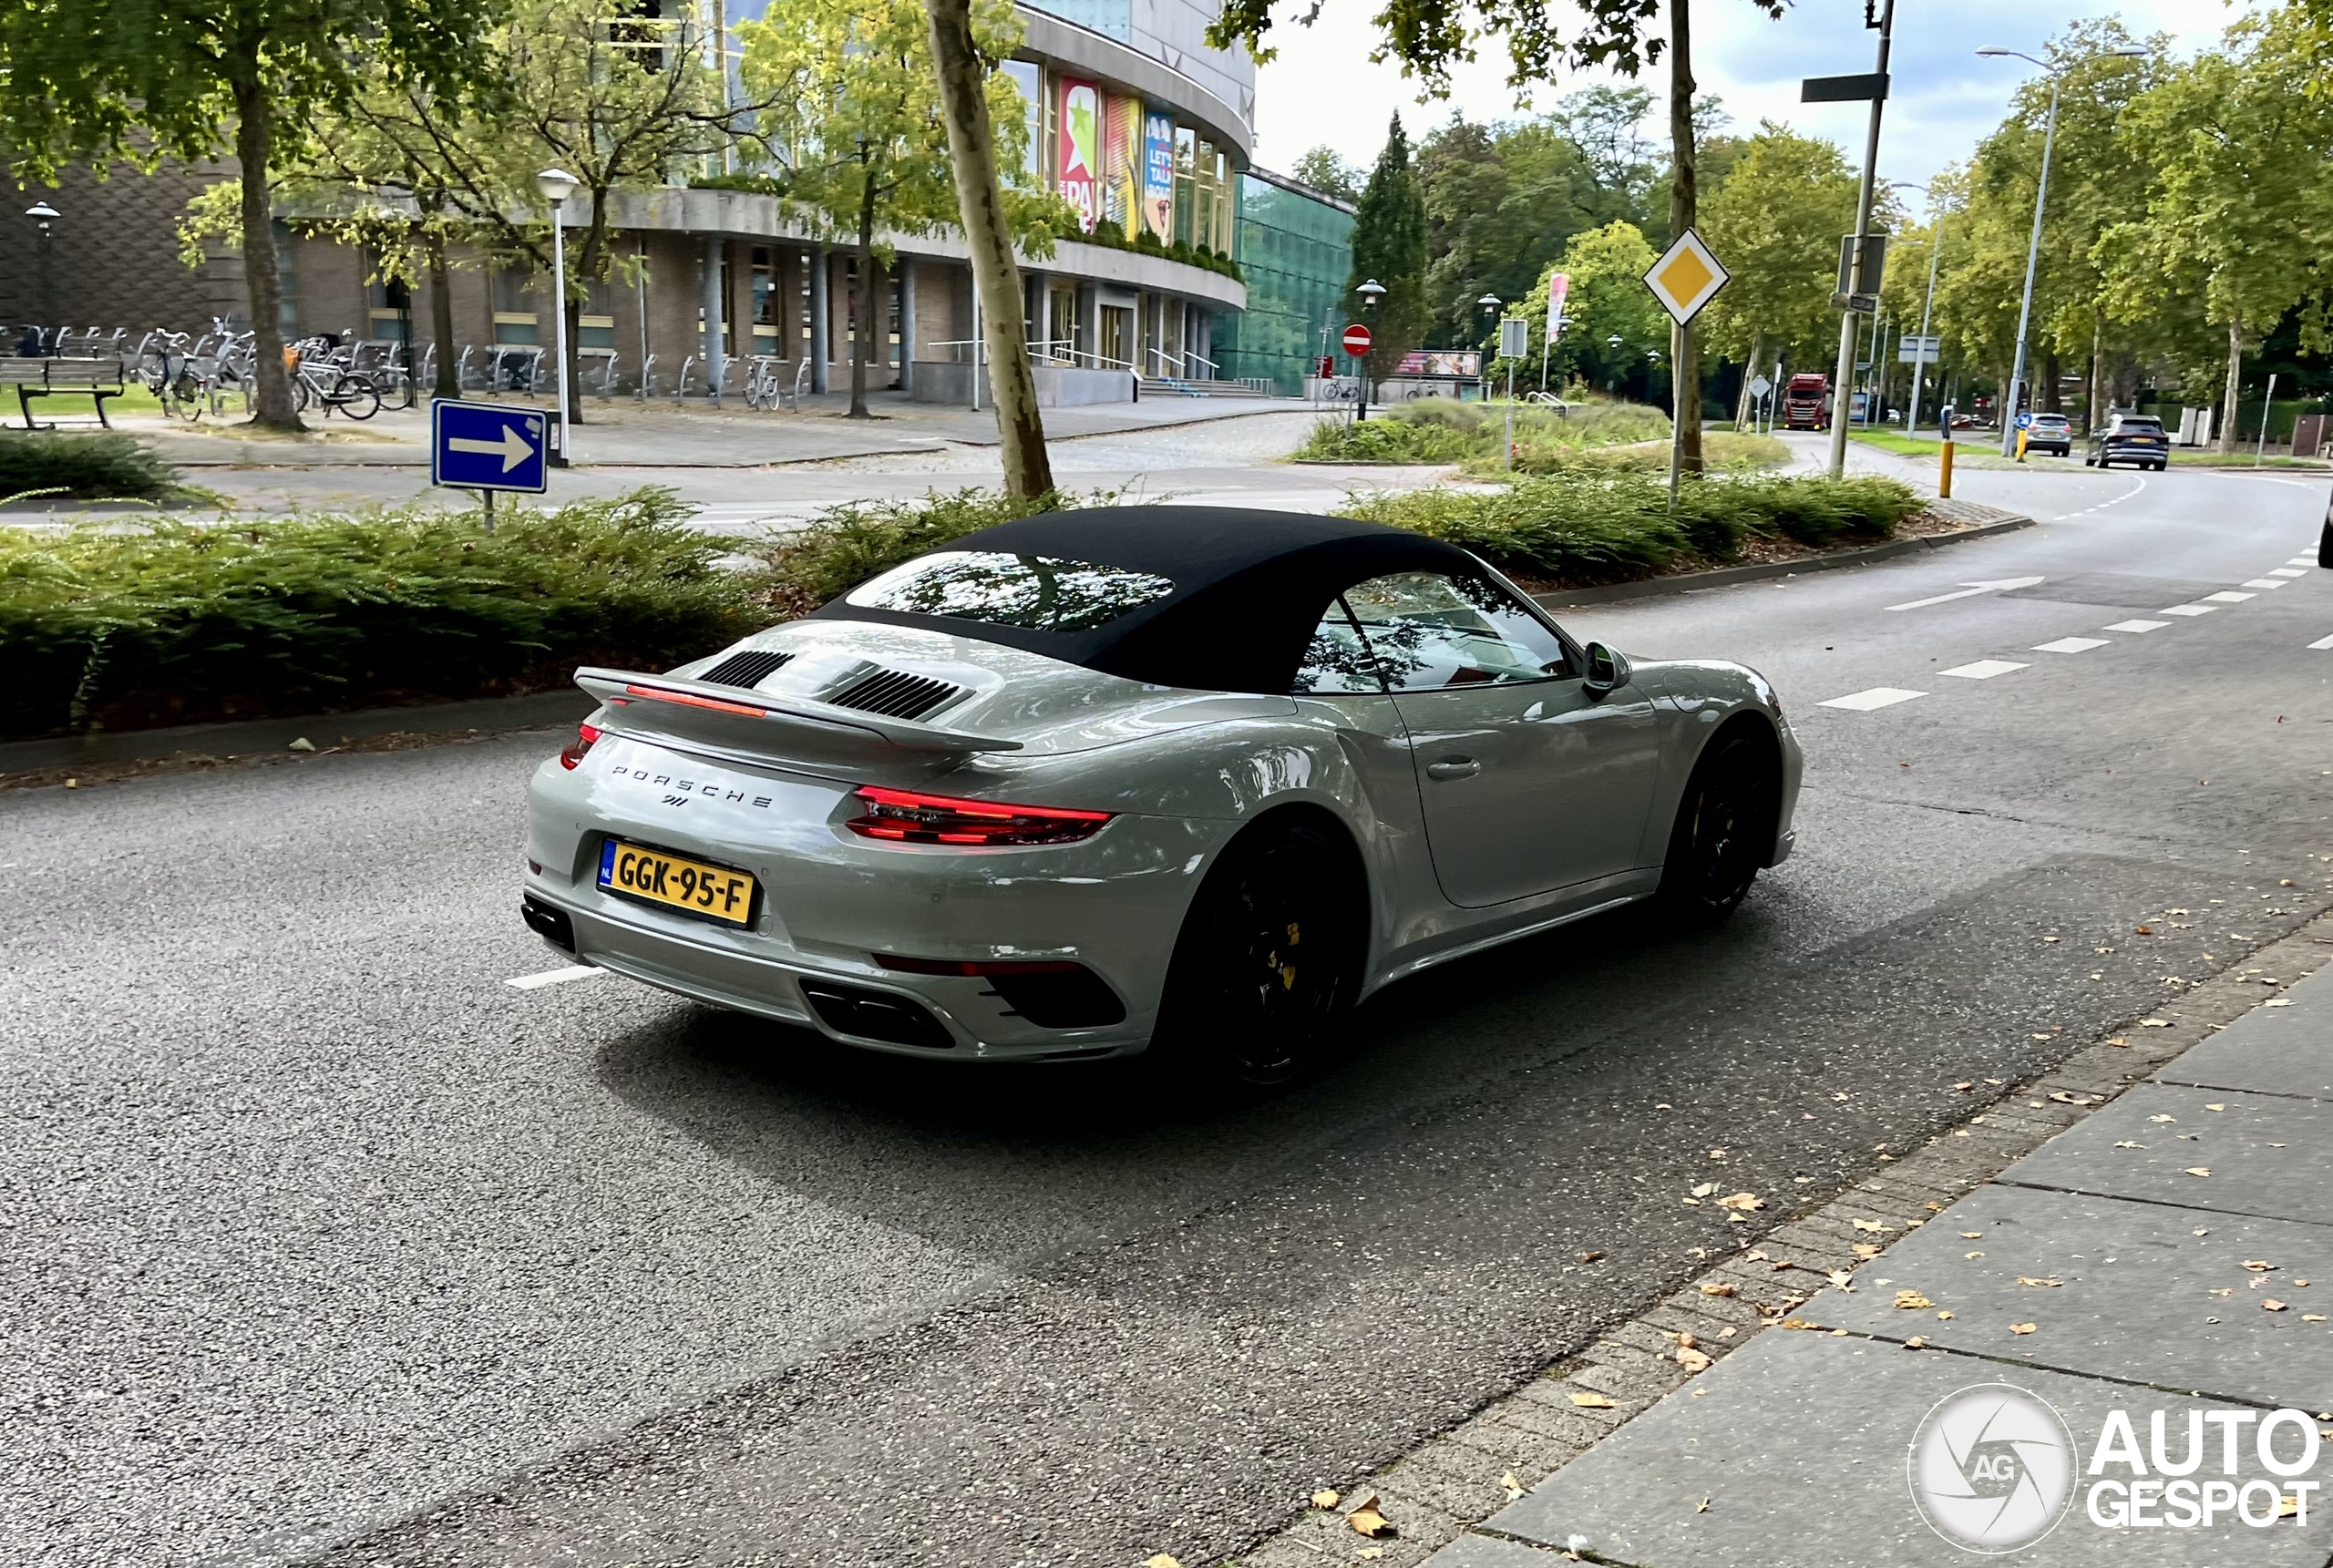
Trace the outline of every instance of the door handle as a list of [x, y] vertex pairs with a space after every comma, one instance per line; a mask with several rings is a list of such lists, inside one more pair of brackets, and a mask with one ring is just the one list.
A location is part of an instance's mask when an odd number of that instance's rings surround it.
[[1436, 780], [1454, 780], [1475, 776], [1482, 771], [1479, 762], [1470, 757], [1455, 756], [1442, 759], [1430, 764], [1425, 771], [1429, 778]]

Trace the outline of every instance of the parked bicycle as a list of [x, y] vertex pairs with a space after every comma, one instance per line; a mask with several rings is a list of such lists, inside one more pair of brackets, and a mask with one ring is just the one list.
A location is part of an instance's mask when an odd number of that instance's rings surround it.
[[321, 405], [326, 416], [336, 411], [358, 420], [368, 419], [380, 410], [382, 401], [378, 385], [371, 377], [353, 371], [347, 362], [348, 352], [325, 337], [304, 339], [286, 354], [292, 360], [293, 404], [298, 414]]

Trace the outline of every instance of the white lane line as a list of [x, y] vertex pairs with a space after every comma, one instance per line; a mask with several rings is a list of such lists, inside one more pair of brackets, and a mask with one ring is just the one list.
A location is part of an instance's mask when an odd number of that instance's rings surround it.
[[2333, 651], [2333, 635], [2307, 645], [2309, 649], [2316, 651]]
[[2302, 578], [2308, 575], [2305, 570], [2287, 566], [2284, 568], [2275, 569], [2264, 574], [2267, 577], [2289, 580]]
[[1822, 707], [1837, 708], [1858, 712], [1867, 712], [1925, 696], [1924, 692], [1904, 689], [1878, 687], [1818, 703]]
[[2042, 576], [2019, 578], [1974, 582], [1965, 585], [1961, 590], [1885, 607], [1888, 610], [1899, 611], [1927, 607], [1987, 593], [2036, 586], [2047, 579]]
[[2244, 602], [2256, 596], [2253, 594], [2230, 590], [2224, 590], [2205, 596], [2200, 602], [2231, 604]]
[[2257, 589], [2273, 589], [2285, 586], [2285, 579], [2271, 578], [2262, 578], [2246, 581], [2241, 585], [2245, 588]]
[[2102, 629], [2106, 630], [2131, 633], [2142, 633], [2162, 629], [2172, 624], [2168, 621], [2140, 619], [2133, 619], [2112, 623]]
[[577, 965], [509, 979], [505, 983], [515, 989], [529, 990], [598, 976], [606, 971], [593, 966]]
[[2066, 654], [2077, 653], [2110, 644], [2111, 640], [2071, 636], [2033, 647], [2033, 651]]
[[2202, 616], [2215, 611], [2218, 606], [2209, 604], [2192, 603], [2167, 607], [2156, 612], [2163, 615], [2187, 617]]
[[2287, 564], [2293, 567], [2312, 567], [2319, 564], [2314, 556], [2298, 556], [2290, 559]]
[[1938, 671], [1944, 676], [1978, 680], [1989, 679], [2030, 666], [2024, 663], [1996, 660], [1986, 660]]
[[2061, 515], [2054, 520], [2064, 520], [2091, 514], [2135, 497], [2147, 487], [2147, 480], [2142, 477], [2137, 479], [2133, 488], [2108, 500], [2081, 510]]

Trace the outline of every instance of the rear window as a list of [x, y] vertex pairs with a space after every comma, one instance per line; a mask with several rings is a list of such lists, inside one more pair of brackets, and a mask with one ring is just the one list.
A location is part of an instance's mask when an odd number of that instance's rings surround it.
[[870, 579], [847, 594], [846, 602], [855, 607], [957, 619], [1032, 630], [1067, 633], [1088, 630], [1173, 593], [1175, 583], [1166, 577], [1083, 561], [998, 552], [943, 551], [919, 558]]
[[2159, 419], [2150, 416], [2137, 417], [2122, 416], [2115, 421], [2115, 432], [2122, 434], [2162, 434], [2163, 427]]
[[2037, 427], [2061, 428], [2068, 426], [2069, 422], [2063, 415], [2037, 415], [2032, 416], [2031, 425]]

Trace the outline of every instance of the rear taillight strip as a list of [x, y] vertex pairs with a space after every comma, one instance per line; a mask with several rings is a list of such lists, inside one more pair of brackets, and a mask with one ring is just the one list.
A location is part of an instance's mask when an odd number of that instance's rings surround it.
[[970, 846], [1026, 845], [1075, 842], [1095, 834], [1115, 814], [1075, 808], [1033, 806], [944, 796], [870, 785], [854, 792], [864, 809], [843, 825], [860, 836], [895, 842]]

